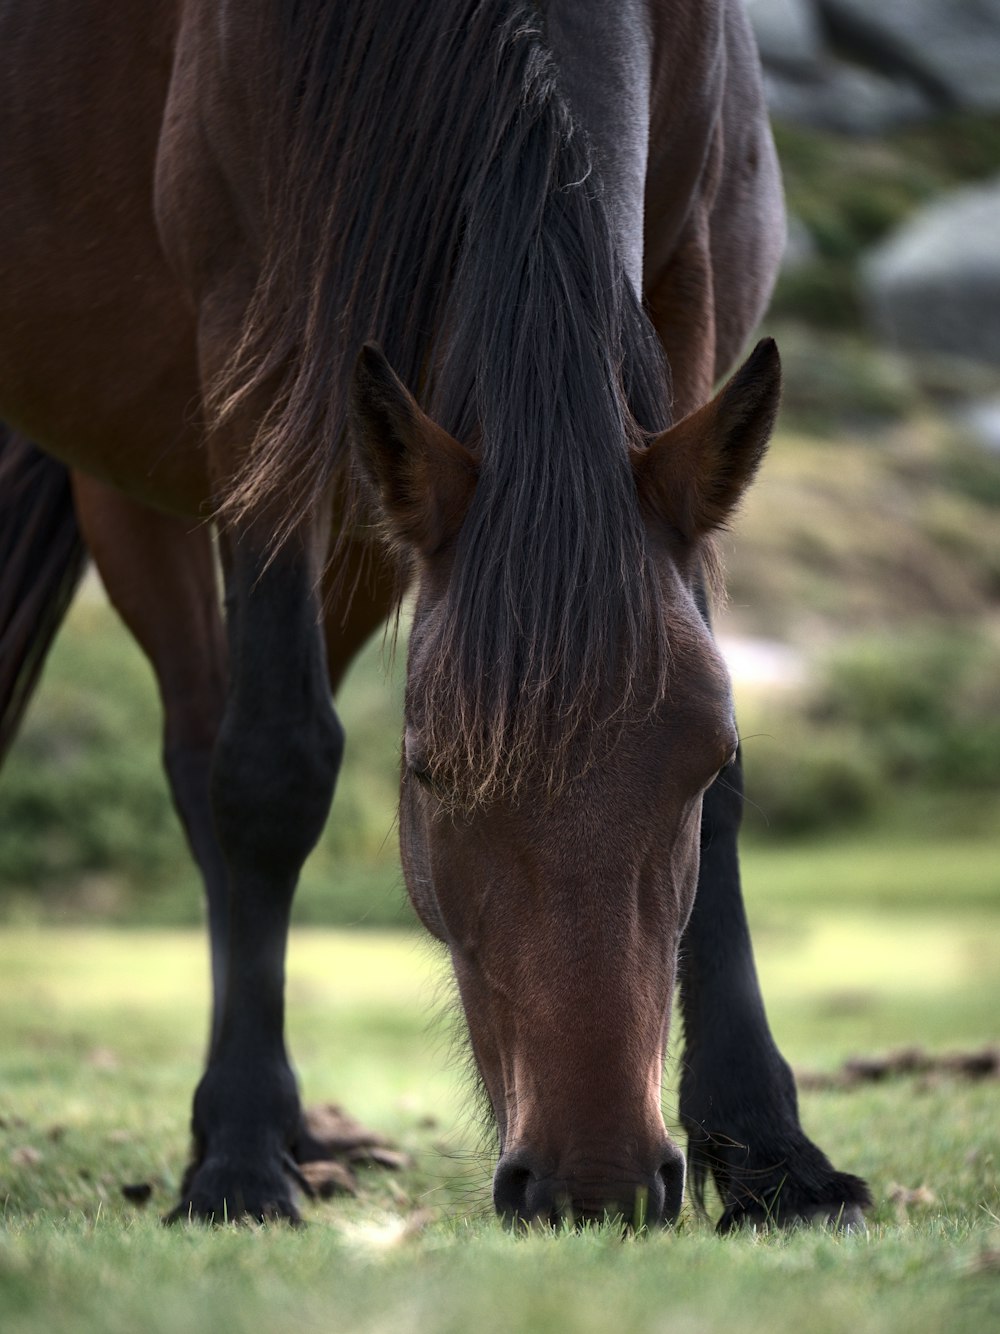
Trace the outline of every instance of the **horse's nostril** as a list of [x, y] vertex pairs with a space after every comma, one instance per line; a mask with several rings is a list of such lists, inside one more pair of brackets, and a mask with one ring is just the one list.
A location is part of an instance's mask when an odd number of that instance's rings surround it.
[[685, 1167], [683, 1154], [671, 1143], [663, 1148], [660, 1166], [649, 1176], [620, 1181], [557, 1175], [544, 1175], [532, 1167], [525, 1151], [521, 1150], [501, 1159], [495, 1172], [493, 1194], [496, 1212], [509, 1224], [535, 1220], [555, 1224], [562, 1220], [572, 1220], [578, 1224], [617, 1217], [626, 1227], [636, 1229], [675, 1223], [679, 1215], [684, 1191]]
[[498, 1164], [494, 1178], [493, 1195], [495, 1211], [506, 1221], [511, 1222], [529, 1217], [528, 1197], [529, 1189], [536, 1179], [535, 1175], [530, 1168], [525, 1165], [524, 1161], [515, 1158], [508, 1160], [501, 1159]]
[[658, 1174], [663, 1186], [662, 1221], [669, 1224], [677, 1223], [684, 1197], [686, 1167], [684, 1155], [677, 1146], [670, 1144], [665, 1147], [664, 1156]]

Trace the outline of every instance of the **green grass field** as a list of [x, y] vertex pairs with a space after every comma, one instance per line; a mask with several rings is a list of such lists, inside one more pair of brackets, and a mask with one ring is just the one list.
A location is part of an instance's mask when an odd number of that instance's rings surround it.
[[[186, 1152], [188, 1107], [201, 1062], [206, 1021], [207, 955], [197, 921], [201, 896], [167, 797], [157, 758], [159, 718], [147, 667], [99, 601], [83, 597], [74, 609], [0, 788], [0, 1200], [0, 1331], [4, 1334], [192, 1330], [468, 1331], [773, 1331], [983, 1330], [1000, 1324], [1000, 1084], [941, 1075], [803, 1092], [803, 1122], [839, 1165], [869, 1178], [877, 1200], [867, 1235], [714, 1236], [710, 1223], [688, 1211], [674, 1231], [624, 1243], [611, 1232], [512, 1238], [490, 1216], [491, 1157], [480, 1131], [439, 958], [396, 925], [406, 921], [392, 822], [399, 740], [399, 674], [387, 690], [372, 644], [343, 693], [350, 743], [331, 828], [305, 869], [290, 963], [290, 1039], [307, 1100], [336, 1099], [395, 1139], [413, 1158], [403, 1174], [368, 1173], [360, 1198], [307, 1206], [308, 1228], [162, 1229], [158, 1218], [174, 1201]], [[813, 734], [766, 715], [747, 727], [751, 799], [744, 862], [748, 901], [774, 1027], [784, 1051], [801, 1072], [833, 1072], [845, 1058], [917, 1044], [936, 1054], [1000, 1040], [1000, 887], [995, 788], [922, 789], [872, 818], [783, 841], [766, 831], [781, 791], [754, 802], [753, 776], [768, 760], [795, 796], [823, 760]], [[140, 1182], [154, 1189], [144, 1209], [125, 1202], [121, 1187]], [[827, 801], [822, 783], [809, 800]]]
[[[293, 940], [289, 984], [291, 1040], [308, 1099], [338, 1098], [413, 1154], [413, 1167], [398, 1175], [368, 1172], [360, 1198], [307, 1206], [308, 1228], [162, 1229], [157, 1218], [171, 1204], [184, 1158], [188, 1099], [199, 1069], [206, 994], [205, 949], [196, 932], [69, 930], [8, 929], [0, 946], [0, 1159], [0, 1327], [8, 1334], [30, 1331], [177, 1331], [195, 1328], [381, 1331], [741, 1330], [928, 1331], [992, 1328], [1000, 1315], [1000, 1083], [936, 1076], [803, 1094], [804, 1122], [841, 1165], [869, 1177], [877, 1201], [867, 1236], [816, 1233], [719, 1239], [690, 1211], [673, 1232], [624, 1242], [605, 1229], [578, 1235], [511, 1237], [488, 1215], [490, 1161], [477, 1126], [438, 956], [406, 933], [299, 931]], [[778, 898], [758, 925], [761, 969], [779, 1039], [798, 1068], [830, 1072], [846, 1057], [915, 1042], [937, 1052], [998, 1038], [1000, 933], [988, 902], [952, 913], [945, 902], [915, 913], [864, 907], [798, 909]], [[121, 1185], [151, 1182], [154, 1196], [144, 1209], [125, 1203]], [[897, 1187], [927, 1190], [909, 1206], [892, 1198]]]

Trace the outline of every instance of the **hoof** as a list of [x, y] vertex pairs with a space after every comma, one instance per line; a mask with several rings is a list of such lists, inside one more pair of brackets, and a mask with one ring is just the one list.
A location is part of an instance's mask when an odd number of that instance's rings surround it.
[[272, 1169], [258, 1166], [239, 1168], [235, 1164], [206, 1160], [189, 1171], [178, 1203], [162, 1221], [168, 1225], [180, 1222], [198, 1222], [219, 1225], [246, 1222], [286, 1222], [293, 1226], [301, 1226], [302, 1220], [295, 1203], [291, 1180], [299, 1176], [293, 1164], [275, 1163]]
[[838, 1233], [866, 1233], [867, 1228], [862, 1209], [858, 1204], [845, 1204], [804, 1207], [800, 1210], [769, 1210], [765, 1205], [731, 1205], [723, 1214], [717, 1225], [717, 1232], [723, 1235], [746, 1229], [758, 1231], [771, 1230], [788, 1230], [800, 1227], [825, 1228]]
[[828, 1228], [839, 1233], [867, 1232], [863, 1211], [872, 1202], [867, 1186], [861, 1179], [847, 1174], [832, 1172], [827, 1182], [811, 1181], [806, 1186], [787, 1178], [777, 1185], [754, 1194], [745, 1188], [739, 1198], [729, 1203], [716, 1226], [720, 1235], [746, 1228], [758, 1230], [785, 1229], [808, 1226]]
[[861, 1206], [857, 1204], [843, 1204], [833, 1209], [828, 1206], [819, 1206], [803, 1213], [801, 1220], [804, 1224], [828, 1228], [833, 1231], [841, 1233], [867, 1233], [867, 1226]]

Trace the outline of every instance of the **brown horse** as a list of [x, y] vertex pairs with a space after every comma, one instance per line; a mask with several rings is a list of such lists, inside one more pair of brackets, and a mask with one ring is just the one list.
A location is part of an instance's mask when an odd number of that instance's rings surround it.
[[[506, 1218], [677, 1217], [685, 1168], [660, 1114], [661, 1067], [677, 974], [688, 1045], [679, 1100], [698, 1198], [712, 1173], [730, 1226], [745, 1220], [858, 1219], [868, 1193], [859, 1179], [836, 1172], [800, 1128], [793, 1080], [770, 1035], [754, 973], [735, 852], [741, 785], [729, 682], [707, 624], [711, 537], [733, 511], [765, 452], [781, 389], [777, 351], [766, 341], [713, 399], [765, 306], [783, 239], [781, 190], [741, 0], [149, 0], [0, 0], [0, 41], [7, 57], [0, 92], [0, 413], [6, 421], [0, 477], [5, 740], [9, 738], [81, 565], [81, 535], [117, 608], [153, 663], [165, 707], [165, 760], [177, 806], [205, 880], [213, 954], [214, 1016], [207, 1068], [194, 1099], [194, 1155], [174, 1217], [297, 1217], [292, 1185], [311, 1151], [284, 1042], [283, 959], [296, 877], [327, 816], [344, 743], [329, 691], [405, 585], [416, 595], [408, 662], [401, 824], [404, 873], [417, 914], [449, 951], [499, 1138], [494, 1203]], [[225, 586], [224, 624], [216, 592], [212, 529], [218, 532]]]

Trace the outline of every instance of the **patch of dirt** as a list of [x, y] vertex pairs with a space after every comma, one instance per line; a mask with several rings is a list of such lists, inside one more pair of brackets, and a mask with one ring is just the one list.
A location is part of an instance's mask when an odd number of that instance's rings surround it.
[[305, 1132], [296, 1151], [299, 1171], [304, 1188], [314, 1196], [325, 1199], [338, 1194], [355, 1195], [359, 1189], [355, 1171], [363, 1167], [375, 1167], [393, 1171], [402, 1170], [409, 1166], [410, 1160], [406, 1154], [395, 1149], [385, 1137], [364, 1126], [336, 1103], [326, 1103], [307, 1108], [304, 1113]]
[[129, 1202], [140, 1206], [146, 1204], [152, 1196], [153, 1190], [152, 1184], [148, 1182], [122, 1184], [120, 1188], [122, 1196]]
[[304, 1121], [311, 1141], [325, 1151], [324, 1156], [334, 1158], [343, 1153], [370, 1148], [390, 1147], [385, 1137], [364, 1126], [336, 1103], [324, 1103], [307, 1108], [304, 1113]]
[[976, 1274], [995, 1274], [1000, 1275], [1000, 1249], [984, 1249], [975, 1259], [970, 1266], [970, 1272]]
[[337, 1195], [345, 1194], [353, 1196], [357, 1194], [357, 1182], [352, 1172], [343, 1164], [332, 1161], [310, 1161], [299, 1165], [299, 1172], [307, 1187], [310, 1194], [319, 1199], [327, 1199]]
[[969, 1081], [1000, 1080], [1000, 1045], [988, 1045], [978, 1050], [932, 1054], [917, 1046], [902, 1048], [881, 1057], [856, 1057], [845, 1061], [838, 1071], [830, 1073], [800, 1071], [796, 1076], [799, 1089], [805, 1091], [844, 1089], [906, 1077], [918, 1078], [925, 1087], [932, 1087], [943, 1078], [957, 1078]]
[[41, 1151], [32, 1146], [25, 1145], [14, 1148], [10, 1154], [10, 1160], [13, 1165], [20, 1167], [36, 1167], [42, 1162], [43, 1158]]
[[920, 1209], [930, 1207], [937, 1203], [937, 1197], [933, 1190], [926, 1185], [910, 1188], [894, 1183], [889, 1187], [888, 1196], [889, 1202], [893, 1205], [897, 1221], [901, 1225], [908, 1221], [910, 1208]]

